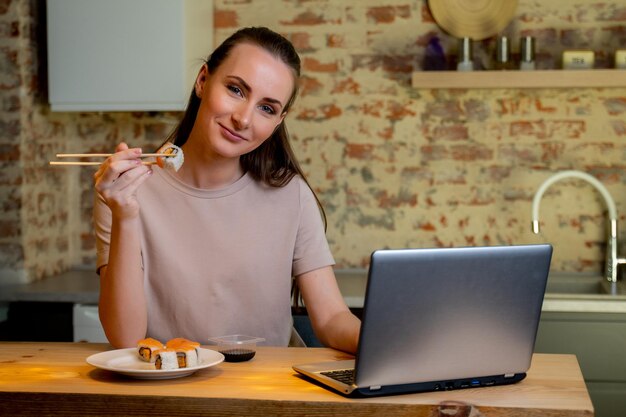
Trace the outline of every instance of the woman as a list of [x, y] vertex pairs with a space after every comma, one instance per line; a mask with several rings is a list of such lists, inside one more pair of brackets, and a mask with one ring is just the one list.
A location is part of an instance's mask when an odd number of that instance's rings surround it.
[[300, 60], [292, 45], [283, 37], [265, 28], [245, 28], [236, 32], [214, 51], [198, 73], [185, 115], [170, 139], [184, 150], [185, 162], [178, 172], [172, 172], [141, 165], [141, 149], [130, 149], [123, 142], [94, 175], [97, 194], [94, 210], [98, 252], [98, 268], [101, 278], [99, 310], [100, 318], [109, 341], [114, 347], [128, 347], [147, 336], [165, 340], [175, 337], [184, 337], [204, 342], [210, 337], [239, 333], [264, 337], [271, 346], [294, 344], [291, 322], [291, 277], [295, 276], [317, 337], [326, 345], [349, 352], [356, 352], [360, 322], [347, 308], [338, 288], [332, 267], [334, 262], [329, 250], [316, 197], [308, 185], [289, 146], [284, 119], [295, 98], [300, 70]]

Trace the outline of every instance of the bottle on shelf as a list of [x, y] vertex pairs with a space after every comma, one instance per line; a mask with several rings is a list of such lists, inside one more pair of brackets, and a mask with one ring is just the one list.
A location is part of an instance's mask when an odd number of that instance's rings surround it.
[[434, 36], [430, 38], [426, 46], [422, 62], [422, 69], [426, 71], [443, 71], [448, 69], [448, 65], [444, 49], [441, 45], [438, 36]]
[[513, 69], [511, 60], [510, 59], [510, 46], [509, 39], [505, 36], [499, 36], [497, 39], [496, 50], [496, 54], [495, 69], [500, 70], [506, 70]]
[[473, 71], [474, 67], [472, 57], [472, 42], [469, 37], [465, 37], [460, 39], [459, 38], [458, 56], [457, 71]]
[[523, 36], [520, 41], [520, 70], [535, 70], [535, 39], [531, 36]]

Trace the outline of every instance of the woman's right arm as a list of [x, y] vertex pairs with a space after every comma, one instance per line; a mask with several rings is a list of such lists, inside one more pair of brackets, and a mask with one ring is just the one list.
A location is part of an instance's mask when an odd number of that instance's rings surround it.
[[116, 153], [106, 161], [94, 175], [95, 188], [111, 211], [111, 231], [108, 263], [100, 268], [100, 287], [99, 310], [100, 319], [109, 342], [116, 348], [135, 346], [137, 341], [145, 337], [147, 329], [147, 310], [144, 291], [144, 283], [141, 254], [139, 218], [139, 205], [136, 199], [136, 191], [152, 172], [150, 168], [141, 164], [139, 157], [141, 149], [130, 149], [123, 143], [116, 148]]

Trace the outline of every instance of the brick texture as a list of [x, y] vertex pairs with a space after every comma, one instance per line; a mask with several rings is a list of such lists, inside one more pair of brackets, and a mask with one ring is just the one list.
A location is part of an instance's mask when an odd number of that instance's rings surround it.
[[[220, 42], [239, 26], [265, 25], [287, 36], [297, 48], [304, 62], [301, 94], [287, 120], [296, 151], [328, 214], [328, 237], [339, 267], [366, 267], [371, 250], [386, 247], [431, 247], [551, 242], [555, 247], [553, 270], [601, 272], [604, 246], [606, 208], [593, 188], [577, 181], [562, 181], [549, 189], [541, 206], [542, 234], [537, 237], [530, 232], [531, 199], [544, 179], [559, 170], [576, 169], [588, 172], [604, 183], [615, 199], [621, 223], [626, 215], [626, 121], [626, 89], [464, 90], [416, 90], [410, 87], [411, 72], [421, 70], [428, 41], [436, 35], [452, 63], [457, 41], [438, 29], [425, 0], [283, 0], [215, 0], [215, 42]], [[91, 217], [93, 168], [53, 169], [46, 164], [55, 153], [110, 151], [121, 140], [151, 149], [159, 145], [180, 113], [51, 113], [47, 102], [44, 39], [41, 35], [43, 1], [0, 0], [0, 207], [3, 217], [0, 228], [0, 282], [40, 279], [78, 264], [93, 264], [95, 257]], [[525, 35], [536, 36], [538, 68], [559, 68], [561, 52], [568, 48], [594, 48], [598, 67], [611, 67], [613, 50], [626, 47], [626, 8], [620, 0], [549, 1], [520, 0], [514, 19], [504, 32], [514, 41]], [[494, 40], [476, 42], [476, 54], [486, 66], [493, 55]], [[620, 241], [626, 240], [626, 228], [619, 231]]]

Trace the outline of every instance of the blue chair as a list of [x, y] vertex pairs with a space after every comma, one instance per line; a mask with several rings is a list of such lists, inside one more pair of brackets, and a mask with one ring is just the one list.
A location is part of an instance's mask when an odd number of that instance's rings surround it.
[[305, 343], [307, 347], [325, 347], [317, 338], [312, 327], [310, 319], [307, 313], [305, 308], [300, 307], [296, 308], [292, 308], [293, 326]]

